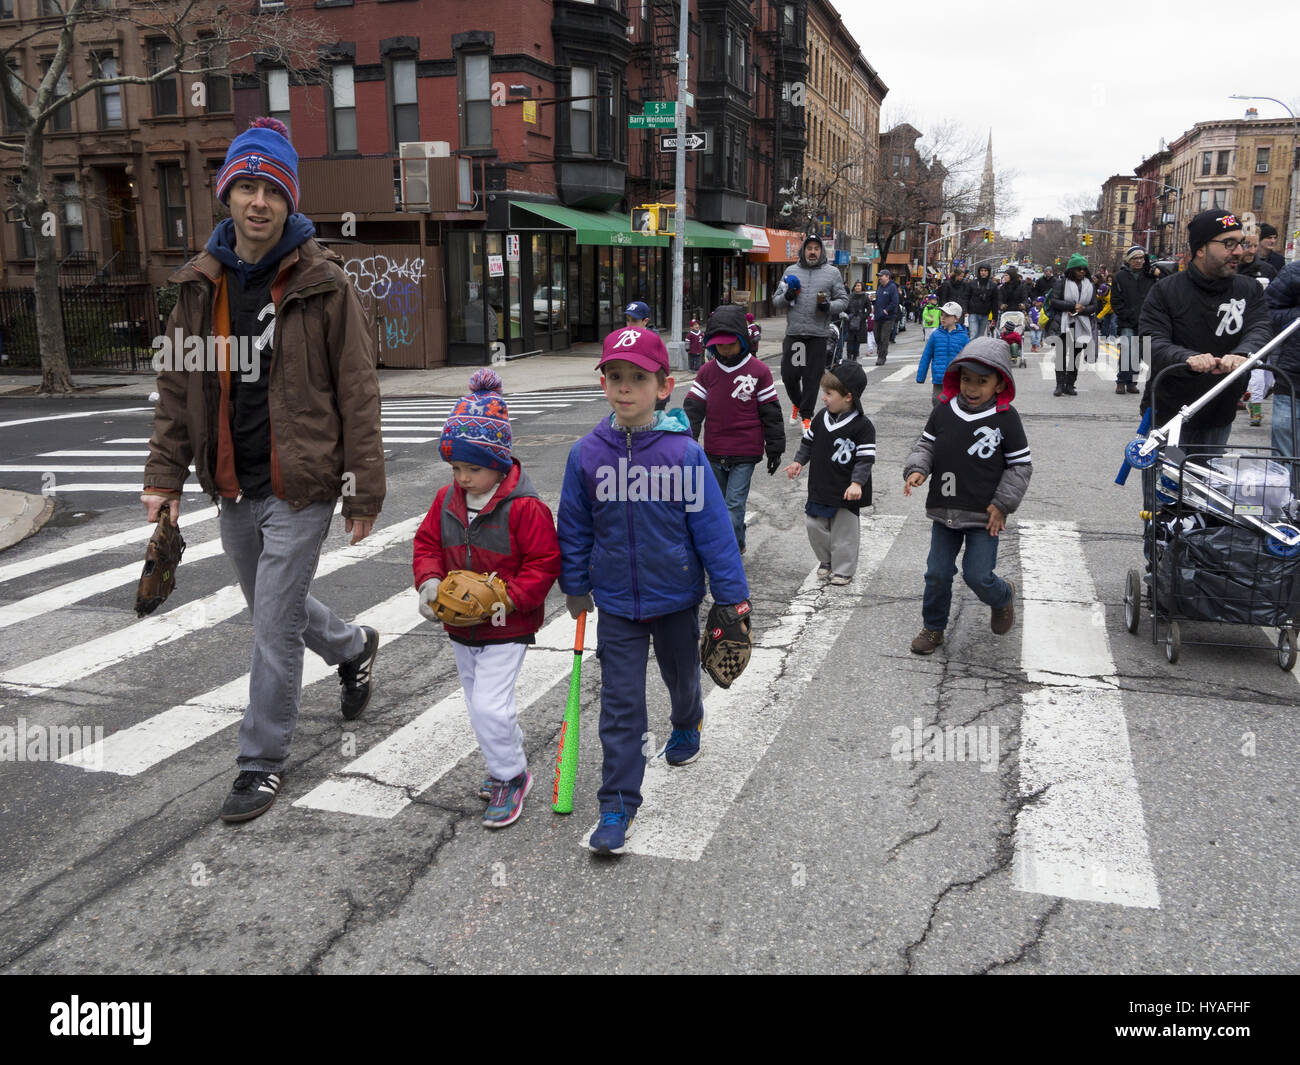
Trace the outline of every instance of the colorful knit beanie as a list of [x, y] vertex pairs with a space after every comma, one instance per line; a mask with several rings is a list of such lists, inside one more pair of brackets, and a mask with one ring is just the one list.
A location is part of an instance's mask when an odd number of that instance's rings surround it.
[[217, 180], [217, 193], [219, 201], [228, 205], [230, 186], [239, 178], [264, 179], [278, 186], [288, 199], [291, 213], [297, 212], [299, 199], [298, 166], [298, 154], [290, 142], [288, 128], [278, 119], [263, 117], [252, 120], [249, 128], [232, 142]]
[[501, 393], [502, 379], [491, 369], [480, 369], [473, 374], [469, 382], [470, 392], [459, 400], [443, 426], [440, 442], [440, 452], [444, 462], [456, 461], [505, 472], [511, 471], [513, 464], [511, 454], [512, 436], [507, 404]]

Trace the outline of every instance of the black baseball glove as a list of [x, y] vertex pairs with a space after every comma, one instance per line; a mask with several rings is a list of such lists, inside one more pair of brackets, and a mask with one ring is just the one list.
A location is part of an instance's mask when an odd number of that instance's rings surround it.
[[750, 620], [751, 604], [747, 601], [733, 605], [714, 604], [709, 611], [706, 628], [701, 645], [701, 665], [721, 688], [727, 688], [742, 674], [750, 660], [752, 649], [752, 626]]
[[175, 588], [175, 573], [185, 548], [185, 543], [177, 526], [172, 523], [169, 504], [164, 503], [160, 510], [157, 526], [147, 546], [145, 562], [137, 590], [135, 609], [141, 619], [162, 604]]

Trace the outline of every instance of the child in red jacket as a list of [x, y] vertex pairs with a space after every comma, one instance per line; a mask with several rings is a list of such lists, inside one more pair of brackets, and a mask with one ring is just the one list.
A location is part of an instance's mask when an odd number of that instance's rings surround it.
[[512, 438], [507, 405], [501, 394], [501, 378], [486, 368], [470, 377], [470, 394], [462, 397], [443, 426], [440, 444], [441, 457], [452, 466], [453, 482], [439, 490], [414, 540], [414, 583], [419, 592], [421, 614], [434, 622], [439, 581], [456, 569], [495, 573], [506, 585], [509, 600], [506, 612], [470, 627], [444, 626], [452, 644], [472, 726], [487, 764], [488, 775], [478, 794], [489, 802], [482, 824], [497, 829], [517, 821], [532, 783], [517, 717], [515, 687], [527, 648], [544, 622], [544, 601], [560, 570], [559, 548], [552, 514], [511, 452]]

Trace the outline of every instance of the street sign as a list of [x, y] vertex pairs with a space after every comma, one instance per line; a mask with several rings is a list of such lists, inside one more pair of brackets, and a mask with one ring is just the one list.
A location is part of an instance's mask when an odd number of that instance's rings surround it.
[[676, 105], [675, 101], [645, 101], [643, 107], [643, 115], [647, 117], [674, 117], [676, 112]]
[[672, 116], [662, 116], [630, 115], [628, 119], [628, 129], [635, 129], [656, 128], [663, 129], [673, 129], [676, 125], [676, 119]]
[[[702, 132], [688, 131], [685, 137], [685, 151], [704, 151], [709, 149], [709, 135], [707, 131]], [[675, 132], [671, 134], [659, 134], [659, 147], [661, 151], [671, 151], [677, 148], [677, 137]]]

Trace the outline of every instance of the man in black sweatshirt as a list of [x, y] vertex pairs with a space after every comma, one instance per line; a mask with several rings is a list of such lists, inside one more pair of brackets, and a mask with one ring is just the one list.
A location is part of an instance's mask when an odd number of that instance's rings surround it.
[[972, 341], [989, 331], [990, 315], [996, 316], [998, 309], [998, 284], [991, 274], [991, 268], [987, 265], [980, 265], [977, 270], [977, 278], [971, 283], [968, 309], [970, 322], [969, 331]]
[[[1273, 329], [1262, 291], [1255, 280], [1238, 275], [1243, 235], [1240, 221], [1230, 212], [1212, 209], [1197, 214], [1188, 225], [1191, 262], [1186, 270], [1162, 279], [1152, 288], [1141, 309], [1139, 333], [1151, 337], [1152, 373], [1142, 400], [1143, 410], [1152, 403], [1152, 382], [1163, 369], [1174, 367], [1156, 389], [1153, 425], [1164, 424], [1185, 405], [1197, 399], [1272, 337]], [[1182, 426], [1180, 446], [1219, 453], [1227, 442], [1243, 387], [1228, 387]]]

